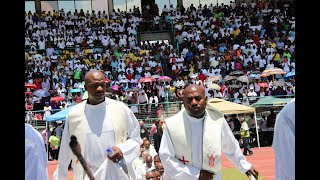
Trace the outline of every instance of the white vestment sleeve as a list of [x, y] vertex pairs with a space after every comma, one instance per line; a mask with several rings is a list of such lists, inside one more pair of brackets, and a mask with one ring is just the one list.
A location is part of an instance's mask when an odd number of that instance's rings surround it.
[[240, 148], [239, 143], [235, 138], [234, 135], [231, 130], [226, 121], [225, 119], [222, 125], [222, 136], [221, 145], [222, 145], [221, 149], [225, 156], [243, 173], [247, 172], [251, 167], [252, 165], [247, 161]]
[[165, 173], [165, 179], [168, 180], [198, 180], [199, 174], [200, 174], [200, 170], [194, 167], [187, 165], [184, 164], [178, 160], [175, 156], [175, 152], [170, 136], [169, 131], [166, 126], [166, 128], [161, 139], [161, 143], [159, 151], [159, 156], [163, 165]]
[[41, 134], [30, 125], [29, 124], [25, 124], [25, 180], [47, 180], [48, 178], [47, 165], [47, 156], [43, 140]]
[[127, 106], [126, 108], [127, 112], [128, 126], [128, 139], [123, 143], [115, 145], [122, 151], [126, 164], [130, 163], [140, 155], [140, 146], [142, 143], [143, 142], [140, 136], [140, 127], [138, 121], [132, 111]]
[[68, 176], [68, 167], [72, 158], [73, 153], [72, 152], [69, 146], [70, 139], [69, 126], [68, 122], [68, 118], [66, 118], [66, 120], [64, 128], [62, 137], [61, 142], [58, 160], [58, 165], [55, 171], [53, 176], [53, 180], [67, 180]]
[[295, 101], [288, 103], [280, 112], [277, 117], [275, 124], [274, 135], [272, 147], [274, 149], [275, 157], [275, 171], [276, 176], [275, 176], [277, 180], [286, 180], [295, 179], [295, 105]]

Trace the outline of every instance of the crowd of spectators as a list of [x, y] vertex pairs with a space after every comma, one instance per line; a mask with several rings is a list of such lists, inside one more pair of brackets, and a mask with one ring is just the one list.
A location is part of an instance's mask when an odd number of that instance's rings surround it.
[[[81, 102], [84, 74], [91, 69], [97, 69], [103, 71], [109, 81], [108, 85], [111, 98], [123, 101], [128, 104], [143, 104], [154, 103], [153, 108], [157, 109], [161, 102], [181, 100], [183, 88], [190, 83], [202, 84], [205, 88], [208, 99], [215, 97], [228, 99], [238, 103], [249, 104], [255, 100], [246, 98], [252, 96], [287, 95], [294, 94], [295, 86], [294, 78], [285, 78], [280, 74], [263, 77], [259, 76], [265, 69], [279, 68], [286, 72], [295, 71], [295, 18], [293, 12], [286, 3], [275, 6], [271, 3], [260, 1], [242, 4], [237, 6], [232, 2], [228, 5], [200, 5], [196, 8], [192, 5], [185, 9], [162, 7], [161, 15], [157, 6], [142, 6], [142, 15], [136, 7], [134, 11], [124, 12], [119, 10], [111, 12], [110, 17], [105, 11], [91, 12], [78, 11], [70, 12], [59, 11], [36, 13], [26, 12], [25, 19], [25, 46], [26, 84], [35, 84], [35, 88], [28, 88], [26, 94], [26, 110], [42, 110], [47, 101], [53, 109], [60, 109], [62, 104], [68, 106]], [[137, 34], [140, 30], [140, 22], [146, 20], [165, 21], [174, 27], [174, 39], [167, 42], [162, 41], [137, 43]], [[36, 97], [27, 92], [43, 89], [51, 93], [47, 98]], [[142, 112], [150, 112], [150, 106], [137, 106], [131, 105], [131, 109], [136, 113]], [[169, 76], [173, 80], [166, 82], [160, 82], [156, 79], [160, 76]], [[59, 96], [64, 98], [63, 102], [50, 102], [50, 97]], [[154, 81], [145, 83], [138, 81], [145, 77], [154, 77]], [[248, 77], [249, 82], [238, 81], [240, 74]], [[209, 88], [213, 82], [218, 84], [219, 88]], [[81, 89], [80, 93], [72, 93], [71, 89]]]

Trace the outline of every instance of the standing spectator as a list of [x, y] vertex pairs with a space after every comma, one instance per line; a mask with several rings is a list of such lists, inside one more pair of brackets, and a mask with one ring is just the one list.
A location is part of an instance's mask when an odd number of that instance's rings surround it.
[[276, 114], [274, 113], [274, 109], [270, 109], [270, 113], [267, 117], [267, 126], [268, 128], [273, 127], [274, 127], [276, 119]]
[[50, 153], [52, 157], [52, 160], [58, 160], [59, 152], [60, 140], [61, 139], [56, 136], [56, 132], [54, 128], [53, 131], [52, 130], [51, 135], [49, 139], [49, 147], [51, 148], [48, 148], [52, 151]]
[[[250, 134], [248, 125], [245, 120], [245, 118], [240, 118], [241, 123], [241, 127], [240, 131], [242, 142], [243, 140], [243, 149], [244, 147], [243, 155], [248, 156], [246, 155], [252, 155], [253, 153], [249, 144], [249, 140]], [[248, 153], [249, 151], [249, 154]]]
[[139, 121], [140, 129], [140, 136], [143, 140], [144, 137], [148, 139], [149, 140], [148, 130], [147, 129], [144, 125], [144, 121], [142, 120]]
[[45, 102], [45, 105], [43, 109], [44, 111], [43, 120], [46, 120], [46, 117], [50, 116], [51, 114], [52, 107], [49, 105], [49, 102]]
[[159, 103], [158, 97], [157, 97], [155, 92], [153, 90], [151, 97], [149, 99], [149, 104], [150, 102], [149, 109], [149, 113], [150, 115], [157, 110], [158, 106], [158, 101]]
[[157, 154], [159, 151], [160, 145], [163, 132], [162, 129], [161, 124], [160, 126], [159, 121], [155, 121], [156, 130], [154, 134], [153, 133], [154, 146], [156, 150]]

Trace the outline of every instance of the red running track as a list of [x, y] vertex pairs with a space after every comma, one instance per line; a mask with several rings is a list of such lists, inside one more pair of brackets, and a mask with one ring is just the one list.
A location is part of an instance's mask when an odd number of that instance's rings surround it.
[[[253, 150], [254, 154], [251, 156], [246, 156], [247, 160], [254, 166], [256, 167], [260, 174], [264, 179], [265, 180], [275, 180], [275, 168], [274, 153], [272, 148], [270, 147], [261, 147], [259, 150], [256, 146]], [[49, 180], [52, 180], [53, 173], [55, 170], [58, 162], [56, 161], [49, 161], [48, 166], [48, 170]], [[222, 156], [222, 168], [230, 168], [235, 167], [226, 157]], [[73, 175], [73, 171], [69, 171], [69, 176], [68, 180], [72, 180]]]

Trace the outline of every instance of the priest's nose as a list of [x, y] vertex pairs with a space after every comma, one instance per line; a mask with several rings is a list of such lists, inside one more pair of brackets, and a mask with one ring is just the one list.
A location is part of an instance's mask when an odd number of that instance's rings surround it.
[[98, 86], [96, 90], [97, 91], [103, 91], [104, 90], [102, 86]]

